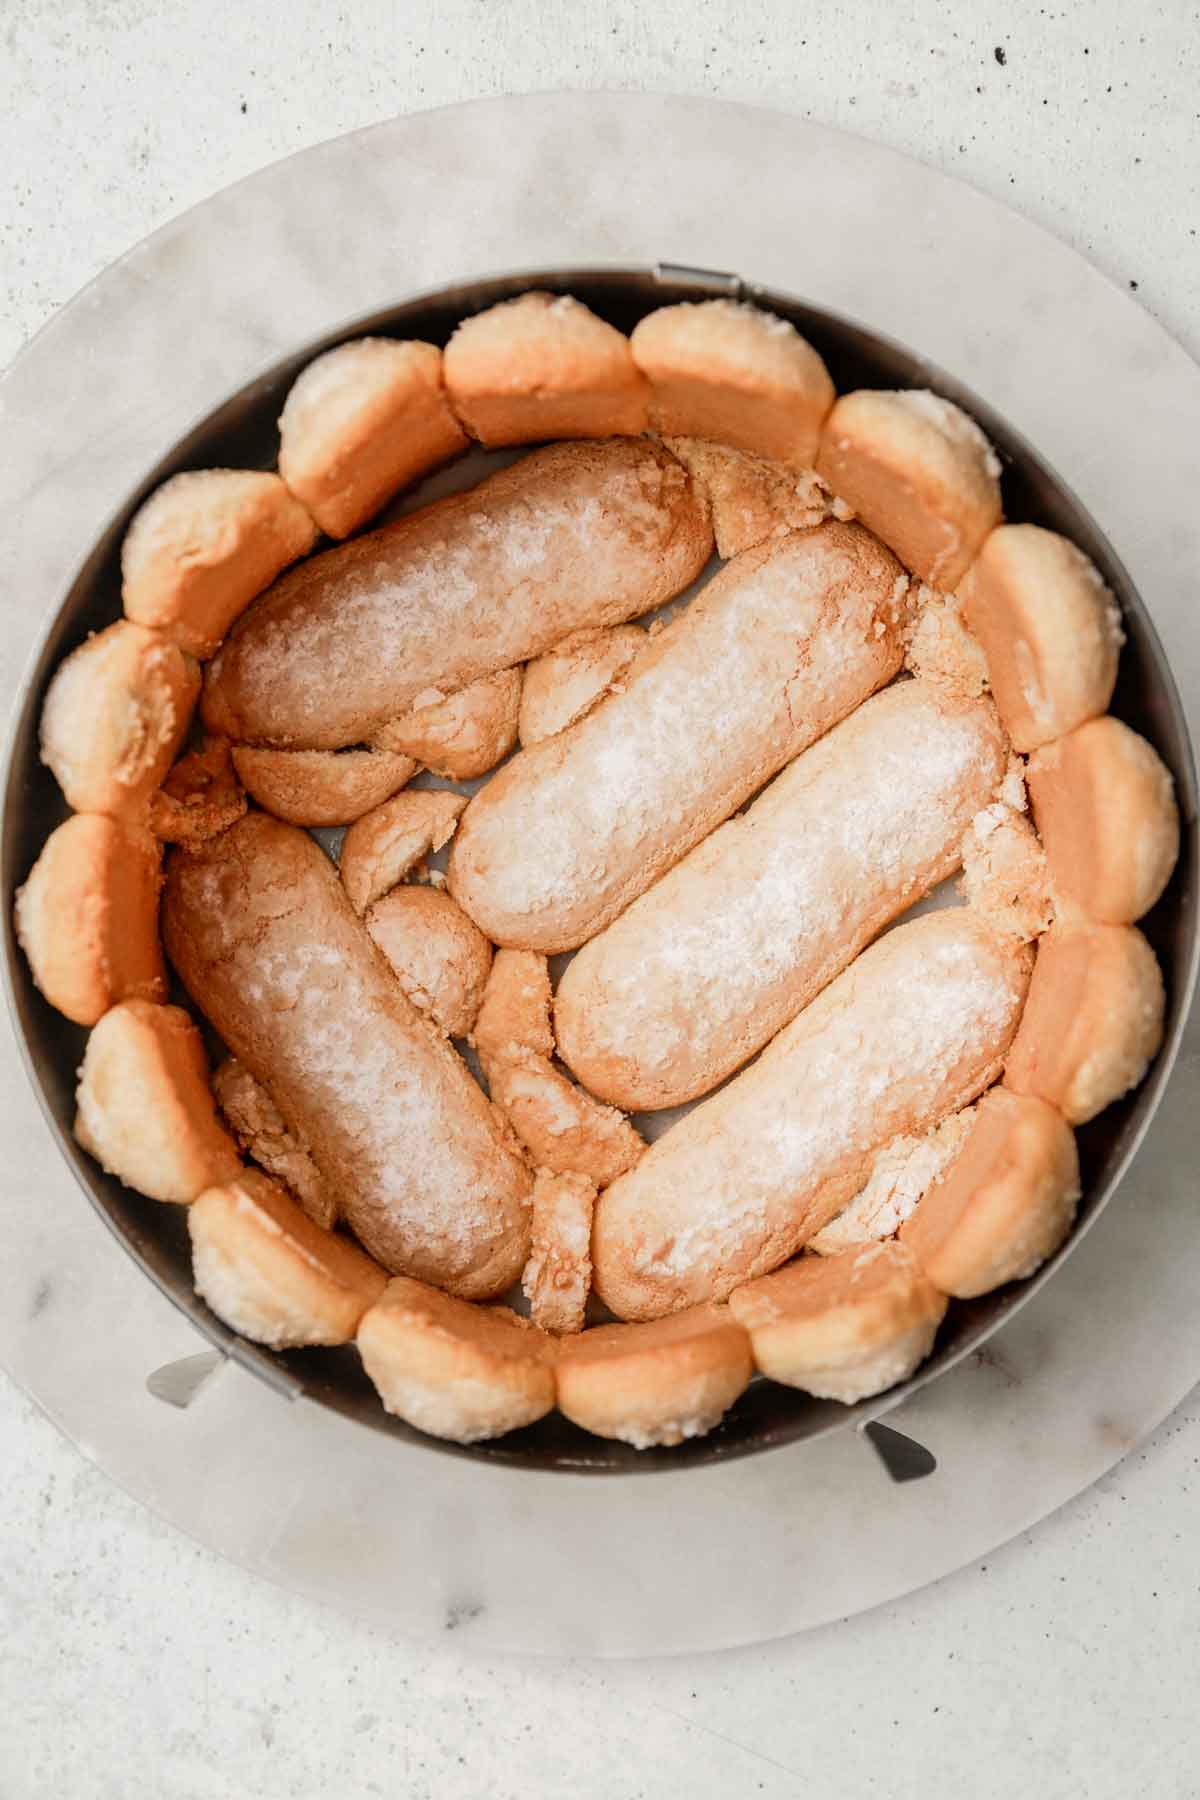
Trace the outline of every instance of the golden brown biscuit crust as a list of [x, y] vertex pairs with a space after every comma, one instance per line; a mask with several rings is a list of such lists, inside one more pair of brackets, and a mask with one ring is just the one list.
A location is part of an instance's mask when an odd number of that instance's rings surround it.
[[776, 1037], [756, 1062], [680, 1120], [651, 1146], [638, 1165], [599, 1195], [593, 1237], [594, 1284], [600, 1297], [619, 1317], [647, 1318], [727, 1294], [743, 1283], [777, 1267], [823, 1227], [861, 1187], [878, 1148], [898, 1134], [917, 1135], [968, 1103], [998, 1077], [1023, 1004], [1031, 959], [1027, 948], [997, 939], [964, 907], [926, 914], [898, 926], [869, 948]]
[[946, 1307], [946, 1298], [926, 1277], [911, 1250], [895, 1241], [854, 1247], [829, 1257], [804, 1257], [777, 1272], [738, 1288], [730, 1297], [730, 1311], [749, 1333], [756, 1366], [773, 1379], [819, 1396], [850, 1404], [877, 1393], [908, 1377], [929, 1352]]
[[725, 1306], [700, 1306], [651, 1323], [602, 1325], [561, 1341], [556, 1368], [558, 1406], [565, 1416], [593, 1434], [624, 1441], [638, 1448], [678, 1444], [711, 1431], [749, 1383], [753, 1368], [747, 1336]]
[[571, 296], [532, 291], [496, 305], [459, 323], [445, 351], [445, 378], [455, 412], [477, 440], [489, 446], [638, 434], [648, 427], [648, 386], [634, 363], [628, 338]]
[[717, 299], [659, 308], [641, 319], [630, 338], [634, 361], [651, 382], [650, 421], [664, 435], [714, 440], [799, 469], [813, 466], [821, 427], [835, 399], [834, 385], [820, 356], [789, 322], [744, 302]]
[[1080, 1193], [1079, 1168], [1073, 1132], [1054, 1107], [998, 1086], [980, 1100], [971, 1131], [958, 1155], [920, 1201], [911, 1218], [901, 1227], [900, 1240], [914, 1253], [929, 1280], [945, 1294], [969, 1299], [1013, 1280], [1028, 1278], [1060, 1245], [1071, 1229]]
[[398, 885], [371, 906], [363, 920], [374, 943], [382, 951], [409, 1000], [448, 1037], [466, 1038], [475, 1024], [492, 961], [492, 947], [447, 893], [426, 886]]
[[127, 618], [160, 631], [190, 654], [203, 660], [211, 655], [237, 616], [285, 567], [311, 550], [318, 534], [312, 518], [276, 473], [220, 469], [186, 472], [171, 478], [152, 494], [132, 520], [121, 551], [124, 608]]
[[164, 778], [187, 731], [200, 685], [200, 671], [194, 660], [161, 635], [123, 619], [87, 639], [60, 664], [48, 688], [40, 722], [40, 756], [54, 774], [72, 809], [141, 820], [148, 797]]
[[1043, 842], [1053, 885], [1095, 919], [1114, 924], [1133, 923], [1152, 907], [1164, 891], [1177, 862], [1180, 837], [1179, 816], [1170, 773], [1150, 743], [1117, 718], [1107, 715], [1090, 721], [1033, 754], [1028, 765], [1027, 780], [1034, 821]]
[[161, 846], [143, 827], [100, 815], [77, 814], [69, 818], [49, 836], [14, 904], [16, 931], [37, 985], [48, 1001], [76, 1024], [94, 1025], [114, 1003], [125, 999], [166, 1000], [166, 982], [158, 931], [158, 906], [161, 883]]
[[663, 447], [641, 440], [553, 444], [454, 496], [307, 561], [282, 579], [243, 616], [210, 668], [203, 704], [208, 728], [237, 740], [291, 748], [333, 749], [370, 740], [433, 686], [453, 691], [540, 654], [575, 629], [623, 622], [670, 599], [699, 574], [713, 547], [706, 505], [681, 465]]
[[724, 568], [636, 660], [618, 691], [562, 734], [521, 751], [476, 795], [460, 823], [447, 872], [450, 890], [493, 942], [547, 953], [575, 947], [600, 930], [786, 763], [897, 672], [900, 665], [907, 579], [892, 556], [856, 525], [833, 522], [746, 553]]
[[529, 1173], [508, 1145], [492, 1109], [456, 1052], [413, 1008], [358, 920], [327, 857], [306, 834], [254, 812], [200, 850], [170, 857], [162, 907], [166, 950], [189, 991], [234, 1054], [270, 1092], [283, 1116], [308, 1148], [324, 1180], [336, 1189], [344, 1217], [369, 1252], [386, 1267], [410, 1270], [472, 1299], [502, 1293], [525, 1265]]
[[537, 1421], [553, 1408], [555, 1393], [553, 1366], [555, 1344], [533, 1324], [502, 1306], [472, 1306], [417, 1281], [397, 1277], [360, 1323], [357, 1340], [365, 1369], [378, 1390], [385, 1409], [431, 1435], [462, 1443], [478, 1442]]
[[1101, 925], [1082, 919], [1058, 922], [1040, 941], [1025, 1010], [1005, 1066], [1005, 1086], [1019, 1094], [1035, 1096], [1057, 1108], [1072, 1126], [1085, 1123], [1141, 1082], [1162, 1041], [1165, 1006], [1164, 984], [1154, 951], [1135, 927]]
[[127, 1185], [155, 1200], [188, 1203], [207, 1187], [235, 1179], [242, 1169], [234, 1142], [218, 1122], [208, 1081], [207, 1061], [197, 1026], [181, 1008], [131, 999], [111, 1008], [91, 1031], [80, 1072], [74, 1133], [82, 1147]]
[[284, 822], [309, 827], [330, 827], [354, 822], [396, 793], [415, 774], [417, 765], [411, 758], [385, 750], [357, 749], [342, 751], [284, 751], [234, 744], [231, 755], [239, 779], [259, 806]]
[[339, 345], [310, 363], [290, 389], [280, 419], [279, 474], [329, 536], [342, 539], [368, 520], [396, 493], [465, 449], [468, 441], [448, 403], [442, 381], [442, 354], [435, 346], [417, 341], [365, 338]]
[[365, 1311], [377, 1300], [387, 1285], [388, 1275], [350, 1241], [314, 1223], [280, 1185], [256, 1170], [244, 1170], [234, 1182], [205, 1189], [188, 1210], [195, 1288], [223, 1321], [246, 1337], [275, 1349], [350, 1342]]

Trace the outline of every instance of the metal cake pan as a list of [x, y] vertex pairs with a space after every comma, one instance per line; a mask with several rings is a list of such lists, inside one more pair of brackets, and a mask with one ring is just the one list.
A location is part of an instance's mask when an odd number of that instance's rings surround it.
[[[58, 605], [31, 663], [14, 718], [5, 775], [0, 861], [4, 889], [6, 982], [16, 1030], [31, 1079], [56, 1140], [90, 1202], [132, 1257], [210, 1341], [287, 1395], [302, 1394], [363, 1424], [449, 1454], [527, 1469], [626, 1473], [729, 1460], [878, 1418], [987, 1340], [1055, 1271], [1107, 1204], [1151, 1123], [1177, 1050], [1196, 977], [1200, 930], [1197, 892], [1196, 773], [1184, 712], [1148, 608], [1097, 525], [1063, 480], [1015, 431], [951, 375], [855, 322], [729, 275], [659, 266], [653, 269], [542, 269], [482, 279], [422, 295], [350, 323], [292, 353], [204, 418], [157, 463], [112, 519]], [[67, 812], [57, 785], [37, 757], [37, 725], [45, 689], [59, 661], [82, 637], [120, 616], [119, 546], [131, 513], [160, 481], [186, 468], [220, 466], [275, 467], [276, 420], [289, 385], [308, 360], [346, 338], [370, 333], [445, 342], [460, 317], [532, 287], [572, 293], [625, 331], [655, 306], [720, 294], [739, 293], [790, 319], [824, 356], [838, 388], [932, 386], [977, 417], [1003, 459], [1006, 517], [1060, 530], [1092, 557], [1120, 602], [1127, 636], [1111, 710], [1151, 740], [1174, 775], [1184, 823], [1180, 861], [1165, 895], [1141, 924], [1163, 966], [1168, 998], [1165, 1044], [1142, 1086], [1077, 1133], [1084, 1189], [1077, 1225], [1068, 1241], [1034, 1278], [971, 1302], [952, 1302], [933, 1354], [910, 1381], [854, 1408], [822, 1402], [766, 1381], [755, 1381], [712, 1435], [669, 1450], [637, 1451], [587, 1435], [557, 1415], [494, 1442], [467, 1447], [437, 1443], [384, 1414], [353, 1349], [273, 1354], [231, 1334], [192, 1290], [189, 1246], [182, 1210], [145, 1199], [107, 1175], [77, 1147], [71, 1134], [75, 1077], [86, 1035], [50, 1008], [34, 987], [12, 928], [12, 900], [49, 832]]]

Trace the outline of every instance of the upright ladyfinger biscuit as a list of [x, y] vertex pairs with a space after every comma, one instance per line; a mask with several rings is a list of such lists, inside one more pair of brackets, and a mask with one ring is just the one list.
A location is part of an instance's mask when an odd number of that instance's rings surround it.
[[1165, 888], [1178, 858], [1180, 827], [1171, 774], [1151, 745], [1117, 718], [1107, 715], [1090, 721], [1035, 753], [1028, 762], [1027, 781], [1035, 824], [1042, 839], [1053, 884], [1095, 919], [1116, 924], [1134, 922], [1152, 907]]
[[127, 1185], [156, 1200], [188, 1203], [206, 1188], [236, 1179], [242, 1166], [234, 1143], [218, 1122], [208, 1082], [207, 1062], [198, 1029], [184, 1010], [133, 999], [112, 1007], [91, 1031], [80, 1072], [74, 1133], [82, 1147]]
[[900, 1133], [916, 1135], [966, 1104], [997, 1077], [1018, 1019], [1028, 978], [1029, 952], [1000, 942], [962, 908], [935, 912], [899, 926], [866, 951], [772, 1042], [757, 1062], [671, 1127], [632, 1170], [600, 1194], [593, 1235], [594, 1284], [601, 1298], [621, 1318], [649, 1318], [709, 1299], [721, 1299], [746, 1281], [777, 1267], [826, 1224], [862, 1185], [877, 1149]]
[[914, 574], [940, 588], [954, 588], [1001, 515], [1000, 464], [982, 431], [964, 411], [941, 397], [923, 390], [863, 391], [841, 396], [825, 423], [816, 468], [828, 485]]
[[53, 773], [74, 810], [140, 818], [146, 801], [165, 776], [186, 733], [200, 685], [199, 669], [193, 659], [158, 633], [121, 620], [85, 641], [61, 663], [48, 688], [40, 722], [41, 756]]
[[354, 822], [396, 793], [417, 770], [413, 759], [393, 751], [362, 749], [340, 751], [284, 751], [247, 745], [234, 745], [231, 754], [238, 777], [259, 806], [284, 822], [309, 827], [327, 827]]
[[678, 1105], [713, 1087], [770, 1039], [890, 921], [957, 867], [961, 840], [975, 813], [989, 801], [1005, 770], [1007, 746], [990, 700], [956, 708], [923, 682], [907, 681], [876, 695], [790, 765], [747, 810], [706, 839], [575, 956], [560, 982], [554, 1014], [560, 1054], [580, 1080], [600, 1096], [632, 1111]]
[[834, 1256], [801, 1259], [778, 1272], [738, 1288], [730, 1297], [730, 1312], [748, 1332], [757, 1368], [778, 1382], [848, 1404], [870, 1397], [907, 1378], [928, 1354], [947, 1306], [945, 1296], [934, 1287], [909, 1249], [895, 1242], [852, 1247]]
[[315, 1224], [278, 1184], [256, 1170], [245, 1170], [235, 1181], [203, 1191], [188, 1210], [195, 1289], [228, 1326], [254, 1341], [275, 1348], [342, 1344], [353, 1338], [361, 1318], [387, 1286], [388, 1275], [350, 1241]]
[[308, 365], [289, 390], [280, 419], [279, 474], [325, 533], [343, 539], [374, 515], [393, 495], [466, 448], [467, 439], [449, 406], [442, 381], [442, 355], [435, 346], [420, 342], [367, 337], [337, 346]]
[[480, 1442], [537, 1421], [554, 1405], [553, 1341], [530, 1322], [502, 1306], [471, 1306], [416, 1281], [397, 1277], [361, 1321], [357, 1340], [363, 1363], [387, 1410], [427, 1434], [459, 1443]]
[[628, 339], [571, 296], [530, 291], [462, 321], [445, 350], [445, 379], [455, 411], [474, 437], [489, 446], [641, 433], [647, 426], [647, 384], [634, 363]]
[[1080, 1193], [1079, 1167], [1073, 1132], [1053, 1106], [996, 1087], [983, 1096], [963, 1148], [922, 1198], [900, 1233], [901, 1241], [913, 1252], [929, 1280], [945, 1294], [970, 1299], [1013, 1280], [1026, 1279], [1063, 1243], [1071, 1227]]
[[1091, 561], [1064, 537], [1033, 525], [1002, 525], [990, 533], [959, 587], [969, 626], [984, 650], [995, 701], [1016, 750], [1030, 752], [1104, 712], [1112, 696], [1123, 635], [1118, 607]]
[[556, 1368], [558, 1406], [565, 1416], [592, 1434], [623, 1441], [639, 1449], [676, 1444], [711, 1432], [748, 1384], [753, 1371], [748, 1338], [726, 1307], [705, 1305], [651, 1323], [602, 1325], [561, 1341]]
[[620, 683], [631, 665], [649, 642], [645, 629], [633, 624], [574, 634], [526, 666], [519, 716], [519, 735], [522, 746], [528, 746], [560, 732], [577, 721]]
[[124, 611], [129, 619], [157, 629], [197, 658], [209, 657], [237, 616], [286, 566], [311, 549], [318, 533], [311, 517], [276, 474], [220, 469], [182, 473], [165, 482], [144, 504], [130, 524], [121, 551]]
[[328, 858], [306, 834], [256, 812], [199, 850], [170, 858], [162, 912], [166, 950], [186, 986], [234, 1054], [266, 1088], [339, 1200], [344, 1218], [376, 1260], [474, 1299], [502, 1292], [520, 1272], [527, 1254], [529, 1175], [480, 1089], [455, 1051], [412, 1007], [355, 915]]
[[518, 753], [474, 799], [460, 824], [447, 875], [453, 894], [494, 942], [550, 952], [574, 947], [600, 930], [781, 767], [891, 677], [901, 664], [905, 578], [894, 558], [857, 525], [833, 522], [747, 553], [726, 567], [633, 664], [620, 688], [567, 731]]
[[509, 669], [484, 677], [456, 693], [443, 696], [437, 688], [420, 697], [410, 711], [381, 728], [373, 737], [375, 747], [412, 756], [423, 766], [446, 778], [465, 781], [478, 777], [496, 765], [515, 744], [522, 689], [521, 670]]
[[1016, 1093], [1035, 1096], [1057, 1108], [1071, 1125], [1083, 1124], [1141, 1082], [1162, 1041], [1165, 1001], [1163, 978], [1153, 951], [1140, 931], [1130, 926], [1097, 925], [1087, 920], [1057, 924], [1040, 939], [1027, 1004], [1005, 1066], [1005, 1085]]
[[821, 427], [836, 394], [823, 360], [789, 322], [746, 303], [720, 299], [662, 307], [642, 318], [630, 338], [634, 360], [651, 382], [650, 423], [665, 435], [710, 439], [799, 468], [812, 467]]
[[429, 886], [398, 885], [371, 906], [363, 918], [367, 931], [388, 962], [408, 999], [448, 1037], [465, 1037], [475, 1025], [492, 961], [492, 947], [449, 895]]
[[158, 929], [158, 902], [161, 883], [161, 846], [144, 828], [100, 815], [78, 815], [69, 818], [50, 835], [15, 902], [16, 930], [38, 987], [53, 1006], [79, 1025], [94, 1025], [116, 1001], [132, 998], [161, 1002], [167, 994]]
[[448, 693], [540, 654], [575, 630], [625, 621], [674, 597], [700, 572], [713, 547], [706, 505], [681, 465], [659, 445], [633, 440], [557, 444], [534, 453], [479, 485], [309, 560], [281, 580], [245, 614], [210, 668], [203, 709], [210, 728], [238, 740], [287, 747], [332, 749], [370, 740], [433, 687]]

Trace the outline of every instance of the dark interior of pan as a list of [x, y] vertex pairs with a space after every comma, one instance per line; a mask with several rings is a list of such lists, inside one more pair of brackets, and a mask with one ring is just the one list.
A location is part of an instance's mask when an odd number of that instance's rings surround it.
[[[197, 466], [275, 467], [276, 422], [286, 390], [304, 363], [339, 340], [367, 332], [444, 343], [460, 317], [532, 287], [573, 293], [624, 330], [657, 305], [731, 291], [729, 281], [663, 270], [542, 270], [478, 281], [422, 297], [365, 318], [301, 350], [231, 398], [170, 451], [116, 516], [71, 585], [49, 629], [15, 719], [3, 828], [4, 906], [8, 971], [14, 1012], [34, 1082], [60, 1144], [94, 1208], [144, 1270], [207, 1336], [287, 1393], [302, 1393], [375, 1430], [433, 1444], [384, 1414], [352, 1348], [273, 1355], [236, 1340], [193, 1292], [183, 1210], [145, 1199], [102, 1173], [72, 1140], [73, 1090], [86, 1035], [54, 1012], [36, 992], [12, 933], [12, 896], [65, 809], [56, 784], [37, 758], [36, 729], [44, 688], [61, 657], [87, 634], [120, 616], [118, 552], [126, 522], [144, 494], [172, 473]], [[756, 1380], [713, 1434], [674, 1449], [640, 1452], [587, 1435], [556, 1415], [498, 1441], [448, 1453], [525, 1468], [605, 1472], [647, 1471], [723, 1460], [810, 1438], [871, 1417], [977, 1348], [1053, 1271], [1108, 1201], [1154, 1112], [1177, 1045], [1194, 977], [1197, 941], [1196, 782], [1184, 715], [1148, 611], [1099, 529], [1057, 474], [1002, 420], [951, 376], [864, 328], [773, 291], [744, 287], [739, 291], [791, 320], [823, 355], [839, 388], [927, 386], [959, 402], [979, 420], [1002, 456], [1006, 516], [1060, 530], [1092, 556], [1120, 601], [1127, 636], [1113, 710], [1153, 742], [1174, 775], [1185, 820], [1183, 855], [1169, 889], [1143, 925], [1164, 969], [1168, 994], [1166, 1046], [1142, 1087], [1078, 1133], [1085, 1192], [1075, 1235], [1035, 1279], [968, 1303], [952, 1304], [932, 1356], [906, 1388], [850, 1409]], [[58, 595], [25, 595], [25, 603], [52, 611]]]

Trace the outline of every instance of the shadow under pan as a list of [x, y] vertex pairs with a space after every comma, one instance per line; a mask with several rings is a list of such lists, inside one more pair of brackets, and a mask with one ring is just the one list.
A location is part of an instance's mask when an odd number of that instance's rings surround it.
[[1182, 707], [1149, 612], [1096, 523], [1057, 474], [999, 417], [950, 375], [860, 325], [777, 292], [741, 284], [738, 293], [791, 320], [822, 354], [840, 392], [858, 387], [929, 387], [962, 405], [980, 423], [1002, 458], [1006, 517], [1059, 530], [1092, 557], [1120, 603], [1126, 637], [1112, 710], [1152, 742], [1174, 775], [1184, 825], [1180, 861], [1166, 893], [1141, 924], [1163, 967], [1168, 998], [1165, 1044], [1142, 1086], [1077, 1133], [1084, 1190], [1075, 1232], [1035, 1277], [971, 1302], [952, 1302], [931, 1357], [905, 1385], [848, 1409], [757, 1379], [712, 1434], [672, 1449], [641, 1451], [590, 1436], [557, 1415], [493, 1442], [466, 1447], [437, 1443], [385, 1414], [353, 1348], [274, 1354], [232, 1334], [193, 1291], [188, 1237], [182, 1209], [147, 1200], [106, 1174], [77, 1147], [71, 1134], [75, 1078], [87, 1035], [48, 1006], [34, 986], [12, 930], [12, 900], [50, 831], [67, 813], [57, 785], [37, 757], [37, 724], [46, 687], [60, 659], [84, 637], [120, 616], [119, 544], [133, 511], [153, 488], [180, 470], [218, 466], [274, 468], [278, 446], [276, 421], [293, 378], [315, 355], [348, 338], [372, 334], [445, 343], [460, 318], [531, 288], [571, 293], [626, 332], [655, 306], [730, 293], [727, 279], [660, 270], [536, 270], [464, 283], [355, 320], [282, 361], [222, 404], [161, 460], [117, 513], [62, 598], [18, 707], [9, 756], [0, 854], [4, 896], [6, 972], [14, 1018], [31, 1078], [61, 1149], [93, 1207], [145, 1272], [213, 1343], [288, 1396], [304, 1395], [370, 1428], [469, 1459], [543, 1471], [631, 1473], [715, 1463], [807, 1439], [874, 1418], [978, 1348], [1048, 1279], [1108, 1202], [1155, 1112], [1179, 1043], [1195, 978], [1198, 941], [1196, 775]]

